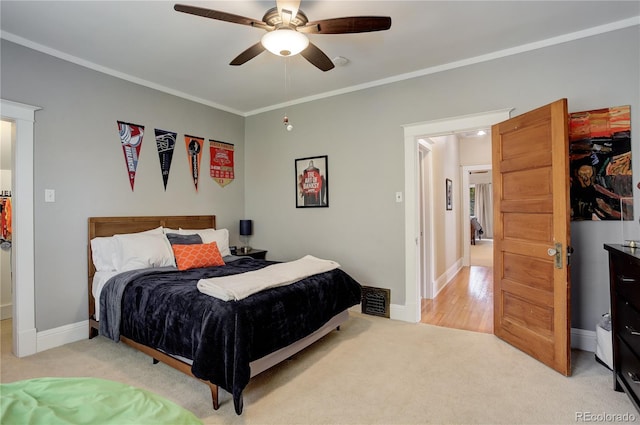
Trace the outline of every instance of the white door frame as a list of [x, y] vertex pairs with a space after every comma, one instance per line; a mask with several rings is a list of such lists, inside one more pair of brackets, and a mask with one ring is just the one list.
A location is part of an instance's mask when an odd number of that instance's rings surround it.
[[419, 166], [419, 222], [420, 228], [418, 229], [421, 234], [419, 241], [419, 254], [420, 262], [419, 271], [420, 289], [421, 298], [432, 299], [434, 292], [433, 264], [434, 260], [433, 251], [431, 248], [434, 244], [432, 239], [433, 235], [433, 203], [431, 200], [433, 196], [432, 159], [431, 147], [433, 143], [432, 139], [427, 140], [419, 139], [418, 142]]
[[35, 288], [34, 243], [34, 136], [35, 111], [42, 109], [38, 107], [0, 99], [0, 117], [4, 120], [12, 122], [15, 127], [15, 138], [12, 142], [12, 227], [13, 231], [12, 244], [12, 302], [13, 328], [12, 351], [18, 358], [37, 353], [37, 334], [35, 324]]
[[467, 212], [470, 210], [470, 192], [469, 194], [470, 178], [469, 176], [471, 171], [475, 171], [492, 170], [492, 164], [485, 165], [464, 166], [461, 168], [462, 194], [463, 208], [462, 206], [463, 222], [463, 241], [467, 241], [463, 243], [463, 266], [470, 266], [470, 241], [471, 236], [470, 225], [464, 225], [465, 222], [468, 216]]
[[[421, 318], [420, 281], [420, 266], [419, 231], [420, 209], [419, 200], [418, 139], [427, 139], [431, 137], [451, 134], [457, 132], [489, 127], [494, 124], [509, 119], [513, 108], [505, 109], [418, 123], [403, 125], [404, 135], [405, 193], [405, 303], [403, 308], [394, 310], [394, 319], [417, 323]], [[435, 247], [431, 247], [432, 252]]]

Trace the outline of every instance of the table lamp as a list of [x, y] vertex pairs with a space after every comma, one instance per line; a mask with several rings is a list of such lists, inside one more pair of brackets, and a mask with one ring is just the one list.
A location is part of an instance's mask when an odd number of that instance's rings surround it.
[[248, 240], [250, 235], [252, 235], [252, 220], [240, 220], [239, 225], [240, 232], [241, 238], [245, 246], [240, 247], [240, 251], [245, 254], [251, 251], [252, 248], [248, 245]]

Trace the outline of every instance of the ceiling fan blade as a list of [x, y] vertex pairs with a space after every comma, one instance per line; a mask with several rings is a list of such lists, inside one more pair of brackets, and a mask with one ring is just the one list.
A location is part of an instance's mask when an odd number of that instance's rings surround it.
[[321, 70], [326, 72], [334, 68], [335, 66], [333, 62], [327, 57], [325, 53], [312, 43], [310, 41], [308, 47], [300, 53], [300, 54], [312, 64]]
[[307, 23], [307, 25], [296, 28], [300, 32], [322, 34], [334, 34], [357, 33], [370, 32], [388, 30], [391, 26], [391, 18], [380, 16], [357, 16], [355, 17], [347, 17], [322, 20]]
[[237, 66], [241, 65], [247, 62], [255, 57], [264, 51], [265, 49], [261, 43], [262, 42], [258, 42], [247, 49], [240, 54], [230, 62], [230, 65]]
[[174, 10], [185, 13], [221, 21], [267, 29], [274, 29], [271, 27], [264, 24], [266, 23], [249, 18], [220, 11], [188, 5], [178, 4], [174, 4]]

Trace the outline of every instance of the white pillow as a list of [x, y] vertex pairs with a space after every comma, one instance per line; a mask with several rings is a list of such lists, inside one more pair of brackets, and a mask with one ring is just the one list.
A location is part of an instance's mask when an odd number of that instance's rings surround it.
[[101, 272], [116, 271], [115, 262], [115, 257], [117, 248], [113, 237], [95, 237], [90, 241], [92, 254], [92, 258], [96, 271]]
[[120, 271], [124, 271], [147, 268], [169, 266], [175, 266], [175, 259], [169, 242], [164, 234], [144, 233], [138, 234], [114, 235], [117, 246], [117, 253], [116, 270]]
[[[92, 258], [96, 271], [113, 271], [118, 270], [116, 266], [118, 259], [118, 246], [113, 236], [109, 237], [95, 237], [90, 241], [92, 254]], [[163, 229], [161, 225], [160, 227], [146, 231], [140, 232], [140, 234], [163, 234]], [[131, 233], [135, 235], [139, 233]]]
[[136, 233], [130, 233], [133, 234], [164, 234], [164, 228], [161, 226], [159, 226], [159, 227], [145, 231], [140, 232]]
[[201, 239], [204, 244], [216, 242], [221, 255], [222, 257], [226, 256], [231, 255], [229, 247], [229, 234], [228, 229], [220, 229], [216, 230], [211, 228], [207, 229], [184, 229], [180, 228], [178, 233], [183, 235], [196, 234], [200, 235]]

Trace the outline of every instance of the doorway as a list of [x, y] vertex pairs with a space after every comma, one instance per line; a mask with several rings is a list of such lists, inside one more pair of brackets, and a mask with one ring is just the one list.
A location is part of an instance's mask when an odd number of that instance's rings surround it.
[[[491, 165], [491, 142], [488, 129], [478, 129], [473, 131], [466, 131], [449, 138], [433, 138], [444, 143], [454, 143], [458, 145], [459, 157], [455, 166], [460, 169], [460, 204], [451, 211], [445, 211], [444, 206], [435, 204], [435, 211], [443, 211], [445, 215], [455, 215], [462, 234], [462, 266], [455, 265], [452, 272], [444, 278], [440, 277], [439, 288], [432, 297], [423, 295], [421, 302], [422, 308], [421, 323], [445, 327], [485, 333], [493, 333], [493, 267], [492, 218]], [[467, 165], [467, 163], [487, 162], [480, 165]], [[447, 246], [446, 252], [451, 253], [451, 247]], [[439, 252], [444, 252], [440, 247]]]
[[[487, 128], [510, 117], [511, 108], [500, 110], [427, 122], [404, 125], [405, 178], [405, 308], [396, 312], [396, 318], [407, 321], [416, 323], [421, 320], [421, 285], [420, 278], [423, 268], [422, 260], [420, 227], [421, 213], [419, 179], [419, 139], [426, 140], [432, 137], [452, 134], [458, 132], [481, 128]], [[469, 239], [464, 240], [464, 226], [460, 225], [463, 229], [452, 242], [460, 246]], [[432, 236], [429, 240], [425, 241], [426, 248], [434, 255], [437, 249]], [[433, 205], [433, 198], [429, 201]], [[434, 269], [431, 273], [438, 273]]]
[[[463, 245], [463, 266], [479, 266], [492, 267], [493, 229], [492, 168], [491, 164], [484, 165], [476, 165], [462, 166], [462, 210], [464, 215], [468, 211], [468, 217], [463, 215], [463, 220], [469, 220], [469, 226], [464, 227], [464, 240], [470, 242]], [[488, 149], [491, 148], [489, 139]]]
[[35, 323], [34, 212], [34, 132], [35, 112], [42, 108], [1, 99], [1, 119], [12, 123], [14, 132], [12, 150], [12, 186], [13, 226], [12, 255], [11, 268], [13, 277], [12, 282], [12, 351], [18, 358], [37, 353], [37, 333]]
[[11, 251], [11, 227], [10, 223], [11, 205], [12, 169], [13, 169], [12, 160], [11, 147], [13, 143], [13, 123], [1, 119], [0, 124], [0, 212], [2, 227], [0, 230], [0, 321], [12, 318], [12, 294]]

